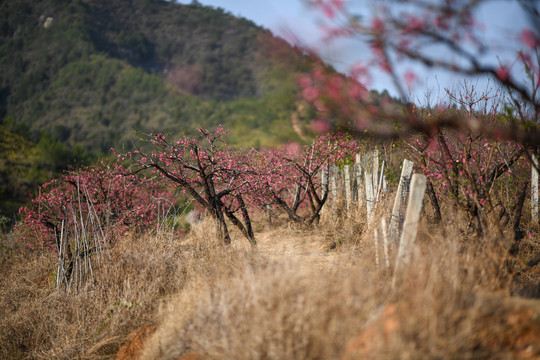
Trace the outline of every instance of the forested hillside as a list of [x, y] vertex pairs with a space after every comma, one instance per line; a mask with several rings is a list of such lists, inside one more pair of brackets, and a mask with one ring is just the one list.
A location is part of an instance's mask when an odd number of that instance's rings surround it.
[[0, 231], [5, 229], [17, 213], [19, 207], [28, 200], [28, 195], [37, 191], [38, 186], [49, 180], [63, 170], [87, 163], [91, 160], [89, 155], [81, 146], [69, 147], [54, 139], [47, 133], [36, 133], [32, 134], [26, 126], [17, 125], [12, 118], [6, 118], [0, 127]]
[[296, 78], [299, 73], [309, 70], [315, 59], [306, 56], [269, 32], [247, 20], [234, 17], [222, 10], [196, 4], [185, 5], [159, 0], [75, 0], [13, 0], [0, 3], [0, 118], [10, 117], [29, 126], [32, 131], [48, 131], [54, 138], [72, 146], [78, 144], [89, 150], [104, 151], [134, 138], [133, 129], [144, 130], [155, 128], [189, 133], [194, 128], [222, 123], [230, 129], [238, 129], [233, 138], [237, 143], [270, 145], [298, 139], [290, 125], [290, 115], [296, 108]]

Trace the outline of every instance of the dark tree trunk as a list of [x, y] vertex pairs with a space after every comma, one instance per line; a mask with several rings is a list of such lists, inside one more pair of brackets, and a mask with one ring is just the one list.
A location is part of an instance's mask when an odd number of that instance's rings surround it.
[[427, 185], [427, 193], [428, 195], [433, 208], [434, 214], [434, 222], [438, 224], [442, 222], [442, 217], [439, 203], [432, 183], [428, 178]]
[[213, 209], [211, 213], [213, 213], [217, 222], [219, 231], [221, 236], [222, 236], [225, 244], [227, 245], [231, 243], [230, 233], [229, 235], [228, 229], [222, 209], [217, 205], [215, 201], [213, 202], [215, 205], [215, 209]]
[[255, 239], [251, 221], [247, 208], [247, 207], [241, 195], [237, 195], [237, 199], [239, 203], [242, 216], [244, 220], [245, 225], [248, 239], [252, 244], [256, 244], [256, 240]]

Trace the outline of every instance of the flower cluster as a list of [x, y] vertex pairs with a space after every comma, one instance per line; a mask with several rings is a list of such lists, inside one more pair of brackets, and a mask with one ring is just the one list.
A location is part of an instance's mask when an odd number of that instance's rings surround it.
[[[136, 172], [148, 170], [151, 174], [159, 176], [174, 186], [180, 191], [195, 200], [208, 214], [216, 219], [225, 242], [229, 243], [230, 239], [226, 217], [251, 241], [255, 241], [247, 209], [244, 201], [250, 170], [246, 167], [244, 155], [229, 148], [224, 139], [227, 133], [220, 125], [213, 131], [200, 129], [200, 138], [184, 137], [172, 142], [168, 141], [166, 135], [161, 133], [144, 134], [154, 146], [152, 152], [146, 152], [141, 149], [123, 154], [117, 154], [119, 161], [130, 160], [137, 168]], [[237, 217], [240, 212], [243, 222]]]
[[[318, 136], [311, 145], [302, 146], [291, 144], [284, 146], [280, 149], [274, 149], [255, 152], [250, 164], [253, 175], [250, 182], [250, 198], [254, 205], [263, 208], [271, 206], [286, 212], [292, 221], [311, 223], [319, 218], [319, 214], [328, 197], [328, 181], [323, 184], [321, 173], [326, 173], [326, 179], [328, 179], [329, 166], [340, 162], [345, 159], [351, 159], [360, 149], [359, 142], [340, 134]], [[300, 210], [303, 210], [304, 216], [300, 215]]]
[[147, 228], [154, 223], [160, 205], [164, 202], [170, 203], [175, 195], [166, 189], [163, 185], [153, 179], [144, 178], [131, 174], [121, 164], [107, 164], [103, 163], [99, 166], [88, 167], [73, 171], [66, 172], [59, 178], [43, 184], [38, 195], [32, 200], [30, 205], [19, 210], [23, 217], [23, 223], [27, 225], [33, 230], [44, 246], [55, 249], [58, 245], [58, 240], [61, 231], [68, 233], [85, 227], [91, 221], [110, 236], [123, 233], [132, 228], [143, 229]]
[[[489, 138], [478, 134], [452, 129], [438, 129], [430, 136], [414, 136], [408, 139], [407, 145], [411, 149], [410, 154], [416, 161], [418, 166], [427, 177], [434, 192], [432, 201], [440, 201], [463, 210], [471, 219], [475, 219], [479, 231], [486, 227], [486, 217], [492, 214], [500, 219], [512, 213], [512, 208], [521, 210], [522, 206], [514, 204], [514, 199], [520, 199], [521, 205], [524, 200], [528, 173], [528, 167], [525, 148], [517, 143], [506, 140]], [[478, 94], [472, 85], [460, 94], [450, 94], [451, 104], [430, 109], [412, 108], [416, 115], [426, 121], [437, 121], [438, 117], [446, 116], [448, 112], [458, 112], [465, 117], [484, 126], [495, 126], [501, 119], [497, 104], [491, 101], [492, 97], [485, 93]], [[452, 104], [459, 104], [459, 111], [455, 108]], [[512, 199], [503, 201], [503, 196]]]

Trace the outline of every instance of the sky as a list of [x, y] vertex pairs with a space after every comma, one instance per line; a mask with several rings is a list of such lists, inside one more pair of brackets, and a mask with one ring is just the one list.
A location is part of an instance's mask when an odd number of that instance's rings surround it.
[[[321, 22], [325, 20], [322, 14], [307, 5], [305, 0], [198, 0], [201, 4], [214, 7], [220, 7], [233, 15], [246, 18], [263, 27], [269, 29], [275, 34], [291, 41], [294, 37], [302, 43], [315, 50], [324, 61], [331, 64], [340, 72], [347, 73], [357, 61], [364, 60], [369, 50], [366, 44], [351, 40], [329, 43], [322, 41], [323, 36], [320, 27]], [[488, 0], [476, 15], [476, 19], [485, 27], [484, 41], [493, 51], [482, 60], [497, 66], [501, 60], [511, 62], [515, 59], [516, 49], [521, 45], [518, 38], [518, 34], [527, 23], [526, 17], [520, 8], [516, 6], [515, 1], [501, 0]], [[410, 89], [412, 98], [417, 101], [422, 101], [428, 91], [441, 93], [435, 96], [443, 96], [444, 88], [455, 89], [464, 77], [440, 71], [429, 71], [422, 67], [407, 63], [402, 65], [402, 69], [410, 69], [417, 75], [414, 87]], [[387, 89], [392, 95], [397, 96], [397, 91], [389, 77], [379, 72], [374, 72], [371, 83], [369, 87], [381, 91]], [[478, 89], [488, 85], [485, 79], [470, 78], [468, 81], [476, 84]], [[350, 6], [367, 2], [350, 0], [345, 2]], [[179, 3], [189, 4], [192, 0], [178, 0]]]

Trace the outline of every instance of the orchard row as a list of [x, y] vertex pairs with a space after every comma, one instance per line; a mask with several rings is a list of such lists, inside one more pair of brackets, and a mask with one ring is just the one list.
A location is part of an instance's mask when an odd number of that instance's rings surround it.
[[[58, 248], [60, 228], [72, 229], [92, 213], [111, 237], [131, 229], [144, 230], [154, 225], [160, 208], [178, 202], [184, 196], [192, 199], [211, 216], [216, 219], [225, 242], [230, 243], [229, 224], [236, 226], [249, 241], [255, 242], [250, 215], [254, 211], [272, 208], [284, 212], [290, 220], [310, 225], [319, 220], [321, 211], [331, 193], [327, 180], [331, 165], [341, 166], [352, 163], [356, 153], [366, 152], [370, 143], [341, 134], [319, 136], [309, 145], [290, 144], [278, 149], [255, 150], [240, 150], [227, 147], [225, 131], [219, 126], [215, 131], [200, 130], [200, 139], [186, 137], [170, 142], [166, 135], [159, 133], [147, 134], [154, 149], [147, 152], [141, 149], [126, 153], [116, 153], [117, 161], [65, 173], [62, 177], [44, 184], [39, 194], [28, 207], [21, 208], [25, 224], [40, 237], [44, 246]], [[525, 148], [507, 141], [491, 141], [482, 137], [453, 131], [440, 131], [432, 138], [416, 137], [392, 145], [401, 149], [397, 164], [406, 156], [415, 161], [416, 172], [423, 172], [428, 178], [428, 193], [436, 221], [442, 221], [444, 209], [450, 206], [461, 210], [473, 219], [480, 234], [486, 228], [487, 215], [492, 214], [497, 218], [511, 220], [519, 227], [516, 210], [523, 207], [528, 182], [527, 173], [528, 165]]]

